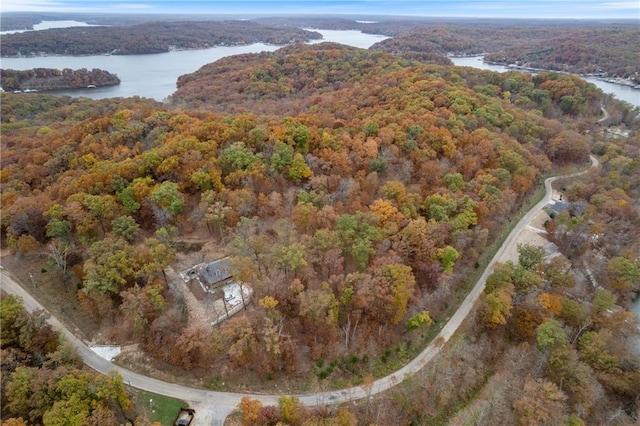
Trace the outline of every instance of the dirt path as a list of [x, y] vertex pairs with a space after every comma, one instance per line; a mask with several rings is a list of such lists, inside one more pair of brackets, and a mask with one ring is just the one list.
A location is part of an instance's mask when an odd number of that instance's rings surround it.
[[[553, 195], [552, 184], [558, 177], [545, 180], [545, 196], [516, 225], [487, 267], [478, 281], [455, 313], [431, 343], [414, 359], [395, 373], [377, 380], [368, 386], [359, 386], [343, 390], [296, 395], [304, 405], [311, 406], [347, 402], [365, 398], [387, 390], [403, 381], [405, 377], [411, 376], [421, 369], [438, 354], [445, 342], [450, 339], [467, 316], [483, 291], [487, 277], [491, 274], [496, 263], [503, 260], [516, 246], [516, 241], [522, 232], [551, 200]], [[131, 386], [187, 401], [197, 410], [193, 425], [222, 425], [225, 419], [235, 408], [244, 394], [225, 392], [217, 392], [183, 386], [154, 379], [117, 366], [94, 353], [85, 343], [71, 333], [55, 317], [50, 317], [48, 321], [70, 341], [88, 366], [101, 373], [107, 373], [115, 369], [121, 374], [125, 383]], [[19, 285], [4, 271], [0, 271], [2, 289], [6, 292], [16, 294], [22, 297], [28, 310], [42, 309], [41, 305]], [[265, 405], [277, 405], [278, 395], [249, 394], [250, 397], [261, 401]], [[599, 161], [591, 155], [592, 168], [599, 167]], [[565, 177], [574, 177], [586, 173], [588, 169]]]
[[602, 123], [608, 119], [609, 119], [610, 116], [608, 112], [604, 107], [605, 106], [601, 106], [601, 110], [603, 114], [603, 117], [597, 121], [598, 124]]

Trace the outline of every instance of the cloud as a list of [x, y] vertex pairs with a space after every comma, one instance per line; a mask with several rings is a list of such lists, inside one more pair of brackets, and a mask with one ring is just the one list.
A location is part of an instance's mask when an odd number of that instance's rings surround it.
[[57, 10], [63, 7], [63, 4], [58, 2], [42, 0], [43, 1], [19, 0], [3, 0], [0, 4], [0, 8], [2, 12], [23, 11]]
[[634, 9], [640, 12], [640, 4], [636, 1], [626, 1], [622, 2], [610, 2], [602, 3], [601, 6], [602, 8], [611, 9]]

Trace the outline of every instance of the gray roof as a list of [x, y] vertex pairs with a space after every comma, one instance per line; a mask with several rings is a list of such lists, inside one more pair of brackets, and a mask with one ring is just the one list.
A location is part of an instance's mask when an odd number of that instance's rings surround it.
[[232, 265], [229, 257], [225, 257], [214, 261], [210, 263], [202, 269], [201, 273], [203, 278], [207, 284], [212, 285], [228, 279], [232, 277]]
[[566, 210], [569, 208], [569, 204], [563, 201], [556, 201], [553, 203], [549, 203], [548, 205], [554, 212], [559, 213], [564, 210]]

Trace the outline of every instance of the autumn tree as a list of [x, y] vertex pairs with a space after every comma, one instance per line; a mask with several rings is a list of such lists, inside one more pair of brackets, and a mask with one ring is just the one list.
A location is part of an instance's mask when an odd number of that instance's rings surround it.
[[637, 291], [640, 287], [640, 264], [638, 261], [634, 262], [622, 256], [618, 256], [609, 260], [606, 265], [606, 275], [612, 288], [618, 291], [622, 292]]
[[260, 413], [263, 407], [261, 402], [257, 400], [249, 398], [248, 396], [243, 396], [239, 404], [238, 403], [238, 408], [242, 415], [242, 424], [246, 426], [251, 426], [257, 424], [260, 417]]
[[512, 265], [499, 263], [495, 266], [494, 271], [487, 279], [484, 291], [485, 297], [485, 324], [490, 328], [495, 328], [501, 325], [505, 325], [512, 313], [513, 301], [513, 297], [515, 293], [515, 287], [511, 279]]
[[530, 378], [525, 382], [522, 396], [513, 404], [518, 417], [519, 424], [523, 425], [540, 424], [561, 424], [566, 418], [567, 407], [565, 402], [567, 398], [565, 394], [553, 383], [543, 379], [535, 380]]

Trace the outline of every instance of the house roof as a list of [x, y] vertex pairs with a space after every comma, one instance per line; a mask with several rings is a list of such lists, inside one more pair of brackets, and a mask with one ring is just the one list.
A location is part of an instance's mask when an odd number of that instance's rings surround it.
[[566, 210], [569, 208], [569, 204], [563, 201], [556, 201], [554, 202], [550, 202], [548, 205], [554, 212], [559, 213], [564, 210]]
[[232, 272], [231, 274], [232, 266], [231, 261], [229, 257], [225, 257], [214, 261], [210, 263], [202, 269], [201, 275], [208, 285], [212, 285], [228, 279], [232, 277]]

